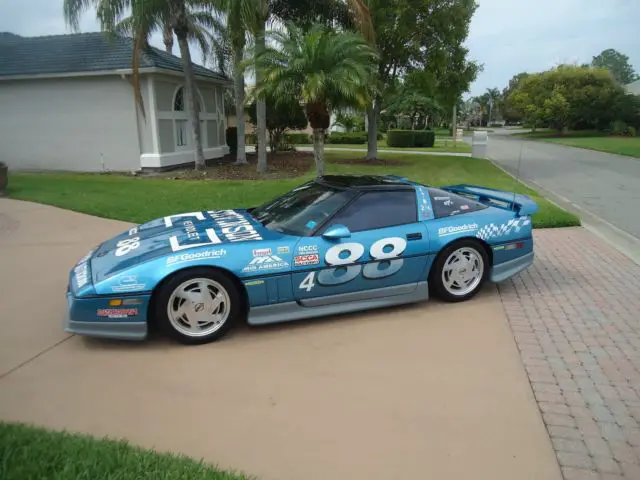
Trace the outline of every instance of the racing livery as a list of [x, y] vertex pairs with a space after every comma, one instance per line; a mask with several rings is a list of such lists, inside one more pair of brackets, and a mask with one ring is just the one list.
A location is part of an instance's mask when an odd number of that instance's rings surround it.
[[221, 337], [235, 322], [245, 320], [251, 324], [281, 322], [427, 300], [430, 292], [447, 301], [463, 301], [475, 295], [486, 281], [501, 282], [528, 267], [534, 260], [531, 217], [538, 205], [527, 196], [471, 185], [453, 185], [439, 188], [423, 185], [398, 176], [325, 176], [304, 184], [258, 208], [177, 213], [131, 228], [96, 247], [74, 266], [69, 274], [67, 331], [83, 335], [128, 339], [144, 339], [151, 324], [157, 325], [172, 337], [185, 343], [205, 343]]

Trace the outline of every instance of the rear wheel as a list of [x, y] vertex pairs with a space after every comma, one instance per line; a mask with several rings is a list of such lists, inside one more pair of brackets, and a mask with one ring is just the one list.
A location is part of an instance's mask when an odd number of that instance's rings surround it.
[[430, 280], [435, 294], [444, 301], [455, 302], [467, 300], [479, 292], [484, 282], [489, 262], [486, 251], [480, 243], [472, 239], [464, 239], [456, 242], [442, 251], [436, 260], [431, 271]]
[[201, 344], [211, 342], [220, 338], [227, 333], [241, 313], [241, 297], [233, 281], [224, 273], [214, 270], [199, 268], [180, 272], [162, 287], [157, 297], [156, 311], [162, 328], [167, 335], [181, 343], [190, 344]]

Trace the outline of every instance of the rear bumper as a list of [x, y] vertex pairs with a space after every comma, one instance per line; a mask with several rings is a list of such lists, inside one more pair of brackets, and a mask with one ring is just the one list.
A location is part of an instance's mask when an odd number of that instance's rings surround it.
[[[144, 340], [148, 334], [147, 315], [149, 296], [97, 297], [82, 298], [74, 297], [71, 293], [67, 293], [67, 313], [64, 323], [64, 330], [70, 333], [87, 336], [105, 338], [131, 340]], [[113, 301], [121, 301], [121, 305], [114, 305]]]
[[532, 250], [530, 253], [514, 259], [493, 266], [491, 270], [490, 279], [493, 282], [500, 282], [505, 280], [528, 268], [533, 263], [534, 257], [534, 253]]

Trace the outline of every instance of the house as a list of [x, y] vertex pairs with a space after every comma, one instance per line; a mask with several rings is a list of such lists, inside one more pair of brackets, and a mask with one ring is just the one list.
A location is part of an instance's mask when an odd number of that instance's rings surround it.
[[[135, 99], [132, 74], [133, 40], [126, 37], [108, 37], [101, 33], [90, 33], [34, 37], [23, 37], [8, 33], [0, 33], [0, 160], [8, 164], [10, 168], [85, 171], [125, 171], [145, 169], [162, 169], [194, 162], [194, 144], [189, 123], [189, 110], [180, 58], [151, 47], [142, 53], [139, 63], [139, 81], [142, 103], [141, 109]], [[202, 143], [206, 159], [224, 156], [229, 151], [225, 137], [226, 121], [223, 102], [224, 90], [231, 85], [226, 77], [198, 65], [194, 66], [200, 113]]]
[[638, 79], [633, 82], [626, 85], [625, 84], [625, 89], [627, 93], [636, 95], [640, 95], [640, 79]]

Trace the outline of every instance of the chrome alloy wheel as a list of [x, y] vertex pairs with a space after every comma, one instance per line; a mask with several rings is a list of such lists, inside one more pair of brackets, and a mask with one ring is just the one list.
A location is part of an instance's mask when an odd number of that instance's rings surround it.
[[442, 282], [444, 287], [450, 295], [461, 296], [466, 295], [474, 290], [479, 285], [483, 278], [484, 270], [484, 262], [482, 256], [475, 249], [467, 247], [462, 247], [452, 252], [445, 262], [442, 271]]
[[229, 294], [221, 284], [209, 278], [193, 278], [182, 283], [172, 292], [167, 305], [167, 315], [172, 326], [181, 334], [192, 337], [201, 337], [209, 335], [220, 329], [226, 322], [230, 314], [231, 306]]

